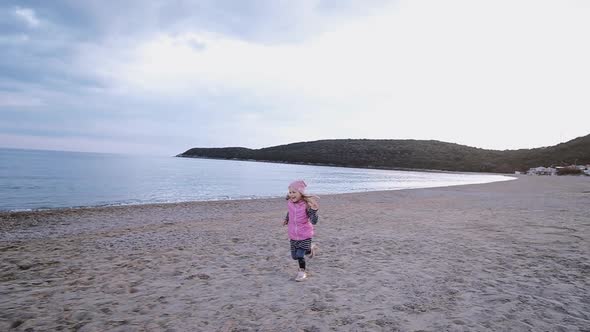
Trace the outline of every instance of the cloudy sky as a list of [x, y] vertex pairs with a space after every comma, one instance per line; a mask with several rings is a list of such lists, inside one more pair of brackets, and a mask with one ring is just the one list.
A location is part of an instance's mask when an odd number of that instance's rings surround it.
[[172, 155], [193, 147], [241, 146], [257, 148], [294, 142], [340, 138], [432, 139], [491, 149], [511, 149], [549, 146], [590, 133], [590, 1], [581, 0], [446, 0], [332, 0], [237, 0], [115, 1], [93, 0], [30, 1], [2, 0], [0, 10], [0, 147]]

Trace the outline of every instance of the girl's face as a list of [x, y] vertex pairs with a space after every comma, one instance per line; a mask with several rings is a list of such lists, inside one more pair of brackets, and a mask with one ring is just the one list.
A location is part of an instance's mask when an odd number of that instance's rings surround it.
[[299, 201], [303, 198], [302, 197], [301, 193], [290, 188], [289, 189], [288, 195], [290, 200], [294, 203]]

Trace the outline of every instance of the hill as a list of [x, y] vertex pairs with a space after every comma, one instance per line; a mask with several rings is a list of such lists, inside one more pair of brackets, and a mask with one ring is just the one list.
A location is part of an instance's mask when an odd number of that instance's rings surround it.
[[295, 143], [258, 149], [251, 149], [240, 147], [212, 148], [193, 148], [176, 156], [181, 157], [248, 160], [340, 166], [366, 168], [401, 169], [419, 169], [474, 172], [512, 173], [516, 170], [524, 171], [532, 167], [541, 166], [580, 164], [590, 164], [590, 134], [555, 146], [530, 149], [508, 150], [489, 150], [433, 140], [390, 140], [346, 139], [324, 140]]

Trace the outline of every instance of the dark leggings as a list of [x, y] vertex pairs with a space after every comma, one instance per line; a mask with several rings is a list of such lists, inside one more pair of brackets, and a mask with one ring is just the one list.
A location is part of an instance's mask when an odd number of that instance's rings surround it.
[[305, 254], [309, 254], [311, 252], [304, 249], [294, 249], [296, 250], [291, 250], [291, 255], [294, 260], [298, 260], [299, 266], [299, 268], [305, 270], [306, 266], [305, 257], [304, 259]]

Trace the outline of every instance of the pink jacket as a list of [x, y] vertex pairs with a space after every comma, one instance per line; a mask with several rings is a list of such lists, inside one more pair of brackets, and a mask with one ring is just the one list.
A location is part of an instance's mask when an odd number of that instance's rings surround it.
[[309, 219], [307, 212], [307, 204], [303, 201], [295, 203], [288, 201], [288, 214], [289, 218], [288, 227], [288, 235], [291, 240], [304, 240], [313, 237], [314, 233], [314, 228]]

